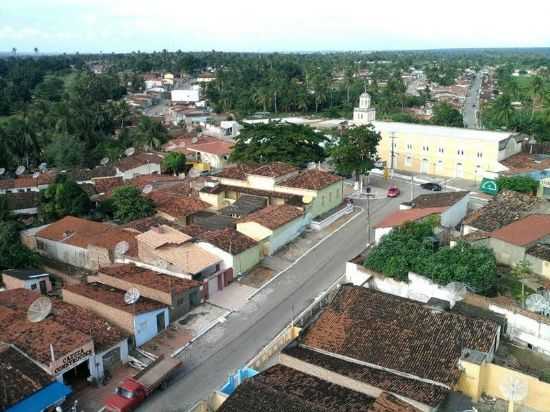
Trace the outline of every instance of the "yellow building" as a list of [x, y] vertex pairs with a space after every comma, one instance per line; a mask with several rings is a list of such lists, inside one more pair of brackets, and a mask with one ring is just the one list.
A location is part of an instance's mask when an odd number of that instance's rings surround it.
[[382, 139], [378, 147], [378, 154], [390, 169], [401, 170], [413, 173], [480, 181], [485, 173], [489, 172], [498, 173], [508, 169], [499, 162], [521, 151], [521, 136], [510, 132], [499, 132], [459, 128], [403, 123], [374, 121], [372, 123], [376, 130], [381, 133]]
[[268, 164], [262, 165], [250, 165], [242, 164], [225, 168], [222, 172], [213, 177], [219, 182], [215, 187], [207, 186], [200, 191], [200, 199], [211, 204], [213, 209], [218, 210], [230, 205], [236, 201], [242, 195], [258, 196], [267, 199], [267, 205], [273, 205], [290, 204], [303, 207], [306, 215], [306, 220], [310, 220], [331, 210], [343, 203], [343, 181], [340, 177], [324, 171], [313, 169], [301, 171], [292, 165], [278, 162]]

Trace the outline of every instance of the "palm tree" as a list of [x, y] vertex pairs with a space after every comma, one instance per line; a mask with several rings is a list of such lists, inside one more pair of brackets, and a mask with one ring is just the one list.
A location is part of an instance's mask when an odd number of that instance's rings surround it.
[[17, 53], [17, 49], [16, 47], [12, 47], [12, 53], [15, 57]]
[[36, 47], [34, 47], [34, 49], [33, 49], [35, 54], [38, 55], [39, 51], [40, 50]]
[[544, 99], [545, 95], [545, 83], [542, 77], [536, 75], [531, 82], [530, 89], [530, 93], [532, 101], [532, 108], [531, 119], [534, 117], [535, 109], [541, 105]]
[[492, 109], [493, 109], [495, 114], [495, 118], [499, 125], [507, 127], [510, 125], [512, 118], [514, 114], [514, 110], [511, 104], [510, 97], [506, 94], [505, 94], [498, 97], [495, 102]]

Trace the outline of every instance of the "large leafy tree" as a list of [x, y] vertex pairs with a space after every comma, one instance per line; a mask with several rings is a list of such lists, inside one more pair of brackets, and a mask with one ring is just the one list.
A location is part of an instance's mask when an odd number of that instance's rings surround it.
[[142, 146], [145, 150], [158, 149], [168, 140], [168, 133], [165, 127], [161, 123], [150, 118], [151, 117], [142, 116], [139, 120], [136, 128], [132, 130], [132, 138], [135, 144]]
[[55, 134], [53, 140], [46, 148], [46, 156], [49, 164], [53, 164], [62, 169], [66, 169], [79, 166], [83, 164], [85, 159], [85, 144], [79, 140], [77, 138], [66, 133]]
[[37, 256], [24, 247], [21, 242], [18, 231], [17, 224], [12, 221], [0, 221], [0, 270], [15, 268], [27, 268], [35, 266], [37, 263]]
[[55, 183], [51, 185], [45, 190], [41, 192], [41, 197], [39, 209], [39, 215], [42, 221], [49, 222], [69, 215], [74, 216], [84, 216], [88, 214], [92, 208], [92, 204], [87, 194], [76, 182], [62, 175], [57, 178]]
[[323, 146], [328, 140], [324, 135], [315, 131], [310, 126], [284, 123], [272, 122], [265, 124], [247, 125], [236, 139], [230, 159], [235, 162], [250, 162], [265, 163], [275, 161], [281, 161], [304, 167], [308, 162], [318, 162], [323, 160], [326, 156]]
[[131, 186], [125, 186], [113, 190], [113, 195], [109, 201], [109, 205], [112, 210], [114, 218], [123, 223], [150, 216], [154, 213], [155, 208], [153, 202], [149, 199], [143, 196], [140, 190]]
[[527, 193], [532, 194], [536, 193], [539, 185], [538, 181], [529, 176], [523, 176], [520, 175], [516, 176], [502, 176], [497, 179], [497, 184], [500, 190], [510, 190], [523, 193]]
[[433, 109], [433, 115], [432, 122], [437, 125], [445, 126], [458, 127], [464, 127], [463, 117], [461, 113], [456, 109], [448, 103], [445, 102], [435, 105]]
[[337, 171], [342, 174], [348, 175], [353, 173], [357, 176], [368, 173], [374, 167], [374, 163], [377, 159], [377, 146], [381, 138], [380, 133], [375, 130], [373, 125], [369, 124], [350, 128], [344, 131], [338, 141], [329, 151], [332, 160], [335, 165]]
[[472, 290], [482, 293], [487, 293], [495, 288], [497, 282], [496, 259], [492, 251], [485, 247], [476, 247], [464, 242], [460, 242], [452, 248], [448, 247], [443, 247], [435, 251], [429, 238], [433, 235], [433, 220], [420, 222], [410, 222], [399, 228], [394, 229], [391, 233], [382, 238], [381, 242], [371, 251], [364, 263], [366, 267], [400, 280], [407, 280], [408, 272], [414, 272], [432, 279], [433, 281], [444, 285], [454, 281], [465, 283]]

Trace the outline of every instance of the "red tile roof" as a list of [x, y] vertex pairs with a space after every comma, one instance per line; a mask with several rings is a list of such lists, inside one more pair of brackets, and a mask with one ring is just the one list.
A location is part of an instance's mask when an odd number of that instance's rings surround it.
[[457, 192], [442, 192], [434, 193], [422, 194], [418, 196], [411, 202], [415, 208], [423, 208], [446, 207], [451, 207], [466, 196], [470, 192], [462, 191]]
[[125, 291], [98, 283], [89, 283], [87, 284], [81, 284], [65, 286], [63, 290], [66, 290], [111, 307], [133, 314], [139, 314], [153, 311], [167, 307], [160, 302], [142, 296], [135, 304], [126, 304], [124, 300]]
[[476, 350], [484, 353], [490, 353], [496, 340], [499, 328], [497, 324], [491, 321], [471, 318], [451, 312], [436, 312], [418, 302], [362, 287], [344, 285], [331, 303], [307, 331], [301, 342], [307, 347], [357, 360], [386, 370], [403, 372], [418, 378], [430, 380], [453, 388], [461, 374], [457, 364], [464, 349]]
[[86, 248], [90, 245], [105, 248], [112, 251], [119, 241], [127, 241], [130, 247], [127, 254], [131, 256], [136, 256], [137, 252], [137, 244], [135, 240], [136, 234], [118, 227], [71, 216], [67, 216], [51, 224], [37, 232], [36, 237], [59, 242], [82, 248]]
[[287, 163], [281, 162], [273, 162], [271, 163], [262, 165], [254, 170], [249, 174], [251, 174], [269, 177], [279, 177], [298, 171], [296, 167]]
[[257, 245], [258, 242], [231, 228], [227, 228], [225, 229], [208, 231], [204, 231], [196, 236], [201, 240], [209, 243], [233, 255], [237, 255]]
[[211, 205], [197, 198], [175, 194], [163, 191], [154, 191], [149, 194], [149, 198], [154, 202], [157, 210], [166, 213], [174, 218], [179, 219], [206, 209], [210, 208]]
[[[96, 351], [107, 349], [127, 338], [127, 333], [94, 313], [74, 305], [69, 304], [57, 298], [51, 298], [52, 304], [52, 313], [46, 318], [70, 329], [74, 329], [84, 334], [92, 337]], [[0, 293], [0, 306], [16, 311], [23, 320], [25, 318], [27, 309], [34, 300], [41, 296], [40, 293], [20, 288], [22, 289], [14, 289]]]
[[275, 365], [239, 385], [234, 393], [224, 402], [219, 410], [221, 412], [316, 412], [368, 412], [375, 399], [367, 395], [329, 382], [282, 365]]
[[396, 212], [385, 217], [382, 221], [375, 225], [376, 228], [395, 227], [400, 226], [407, 222], [412, 221], [416, 221], [424, 218], [431, 215], [435, 214], [439, 214], [447, 210], [447, 207], [435, 207], [431, 208], [416, 208], [405, 210], [400, 210]]
[[117, 265], [101, 268], [99, 272], [106, 275], [123, 280], [127, 282], [145, 286], [149, 288], [161, 291], [167, 293], [173, 292], [178, 294], [188, 290], [200, 287], [201, 283], [198, 281], [179, 278], [167, 275], [131, 264], [125, 264], [121, 265]]
[[519, 246], [527, 246], [549, 235], [550, 235], [550, 215], [540, 214], [533, 214], [505, 226], [491, 233], [491, 237]]
[[153, 153], [138, 153], [131, 156], [125, 157], [116, 162], [114, 166], [123, 172], [148, 164], [160, 164], [163, 156]]
[[115, 176], [117, 177], [98, 178], [93, 180], [97, 193], [104, 193], [111, 192], [114, 188], [119, 187], [125, 185], [121, 176]]
[[251, 214], [242, 219], [241, 222], [255, 222], [272, 230], [276, 229], [304, 215], [304, 211], [299, 208], [285, 204], [281, 205], [272, 205]]
[[382, 392], [376, 400], [369, 410], [369, 412], [420, 412], [420, 410], [392, 395], [386, 392]]
[[193, 145], [188, 146], [188, 150], [193, 151], [206, 153], [213, 154], [219, 156], [228, 155], [231, 153], [234, 143], [223, 141], [222, 140], [212, 141], [212, 142], [192, 144]]
[[216, 175], [219, 177], [240, 180], [245, 180], [247, 175], [254, 170], [258, 168], [259, 164], [249, 163], [243, 163], [224, 168], [221, 172]]
[[282, 186], [312, 190], [320, 190], [342, 180], [342, 177], [323, 171], [316, 169], [311, 169], [302, 172], [284, 181], [279, 183]]

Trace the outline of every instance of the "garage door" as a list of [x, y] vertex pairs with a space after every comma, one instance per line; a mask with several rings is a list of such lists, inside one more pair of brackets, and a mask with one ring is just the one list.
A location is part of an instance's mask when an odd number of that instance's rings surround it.
[[121, 363], [120, 348], [118, 347], [106, 353], [103, 357], [103, 363], [104, 369], [111, 371], [115, 368], [119, 366]]

